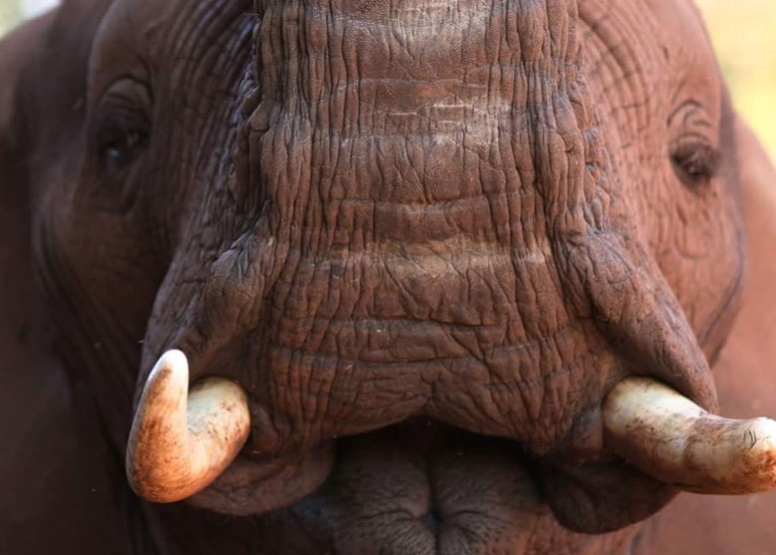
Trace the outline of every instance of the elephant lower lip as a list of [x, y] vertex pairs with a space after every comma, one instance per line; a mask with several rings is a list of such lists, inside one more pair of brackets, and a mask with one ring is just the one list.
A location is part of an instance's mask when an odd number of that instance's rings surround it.
[[331, 472], [334, 460], [333, 443], [327, 443], [299, 457], [289, 457], [258, 461], [243, 455], [239, 456], [225, 472], [207, 488], [188, 500], [196, 506], [222, 513], [238, 516], [246, 516], [266, 513], [274, 509], [287, 506], [303, 498], [321, 486]]
[[337, 461], [331, 476], [323, 486], [291, 509], [307, 530], [314, 530], [322, 536], [315, 539], [316, 545], [328, 545], [331, 553], [342, 555], [377, 553], [412, 555], [476, 553], [530, 553], [529, 546], [536, 531], [543, 528], [540, 523], [554, 521], [550, 509], [542, 500], [522, 449], [517, 442], [474, 435], [425, 419], [415, 419], [380, 431], [340, 440], [337, 450]]

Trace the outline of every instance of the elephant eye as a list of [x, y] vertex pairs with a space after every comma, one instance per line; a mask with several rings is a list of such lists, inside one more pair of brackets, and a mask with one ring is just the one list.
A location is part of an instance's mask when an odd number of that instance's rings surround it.
[[146, 87], [133, 79], [123, 79], [109, 88], [97, 107], [96, 126], [96, 145], [100, 162], [103, 168], [108, 171], [119, 171], [134, 162], [148, 146], [150, 135], [150, 96]]
[[719, 152], [704, 139], [696, 136], [679, 140], [672, 150], [671, 159], [674, 170], [678, 177], [688, 186], [695, 187], [708, 183], [717, 173], [721, 157]]
[[101, 160], [106, 164], [117, 168], [128, 164], [132, 162], [148, 144], [148, 134], [146, 130], [140, 127], [126, 127], [122, 125], [111, 124], [103, 127], [100, 134], [99, 147]]

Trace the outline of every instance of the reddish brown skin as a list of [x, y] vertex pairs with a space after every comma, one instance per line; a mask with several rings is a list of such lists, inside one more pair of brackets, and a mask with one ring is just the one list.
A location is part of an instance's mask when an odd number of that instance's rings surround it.
[[[628, 553], [689, 553], [688, 538], [712, 542], [698, 553], [755, 553], [769, 541], [769, 518], [732, 523], [730, 539], [691, 528], [716, 522], [725, 504], [685, 497], [648, 524], [642, 524], [677, 494], [609, 455], [602, 443], [598, 408], [609, 389], [634, 372], [661, 379], [708, 408], [717, 410], [715, 380], [725, 414], [743, 417], [765, 412], [771, 325], [746, 307], [734, 328], [746, 258], [752, 260], [750, 294], [760, 301], [776, 271], [761, 262], [771, 243], [765, 210], [775, 207], [766, 157], [733, 114], [699, 17], [688, 1], [526, 0], [463, 2], [447, 10], [442, 2], [347, 0], [296, 2], [176, 2], [70, 0], [55, 14], [28, 25], [0, 43], [0, 194], [3, 212], [0, 340], [3, 390], [15, 392], [2, 407], [4, 443], [21, 446], [0, 461], [0, 482], [25, 485], [51, 475], [50, 488], [0, 491], [0, 548], [13, 552], [318, 555], [393, 554], [624, 555]], [[237, 463], [210, 490], [186, 503], [163, 507], [142, 503], [127, 489], [121, 464], [134, 403], [157, 356], [173, 346], [188, 353], [193, 379], [213, 373], [237, 380], [250, 394], [253, 434]], [[141, 127], [149, 140], [127, 148]], [[680, 168], [711, 173], [692, 180]]]

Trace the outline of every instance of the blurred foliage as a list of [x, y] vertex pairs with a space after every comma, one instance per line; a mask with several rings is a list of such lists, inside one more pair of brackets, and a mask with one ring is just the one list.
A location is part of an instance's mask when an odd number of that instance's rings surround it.
[[[728, 80], [737, 107], [754, 128], [772, 154], [776, 157], [776, 0], [695, 0], [704, 14], [724, 72]], [[27, 12], [34, 10], [38, 6], [46, 5], [52, 0], [0, 0], [0, 35], [21, 20]]]

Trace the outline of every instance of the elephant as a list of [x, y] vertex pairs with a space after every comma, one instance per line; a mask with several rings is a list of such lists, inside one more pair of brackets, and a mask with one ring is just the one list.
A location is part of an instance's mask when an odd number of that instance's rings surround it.
[[0, 550], [4, 553], [299, 555], [538, 555], [771, 554], [776, 510], [772, 421], [751, 418], [776, 411], [776, 383], [768, 373], [776, 352], [775, 265], [768, 252], [776, 237], [776, 173], [761, 145], [734, 109], [699, 13], [690, 0], [66, 0], [51, 12], [22, 26], [0, 42], [0, 311], [3, 454], [0, 458]]

